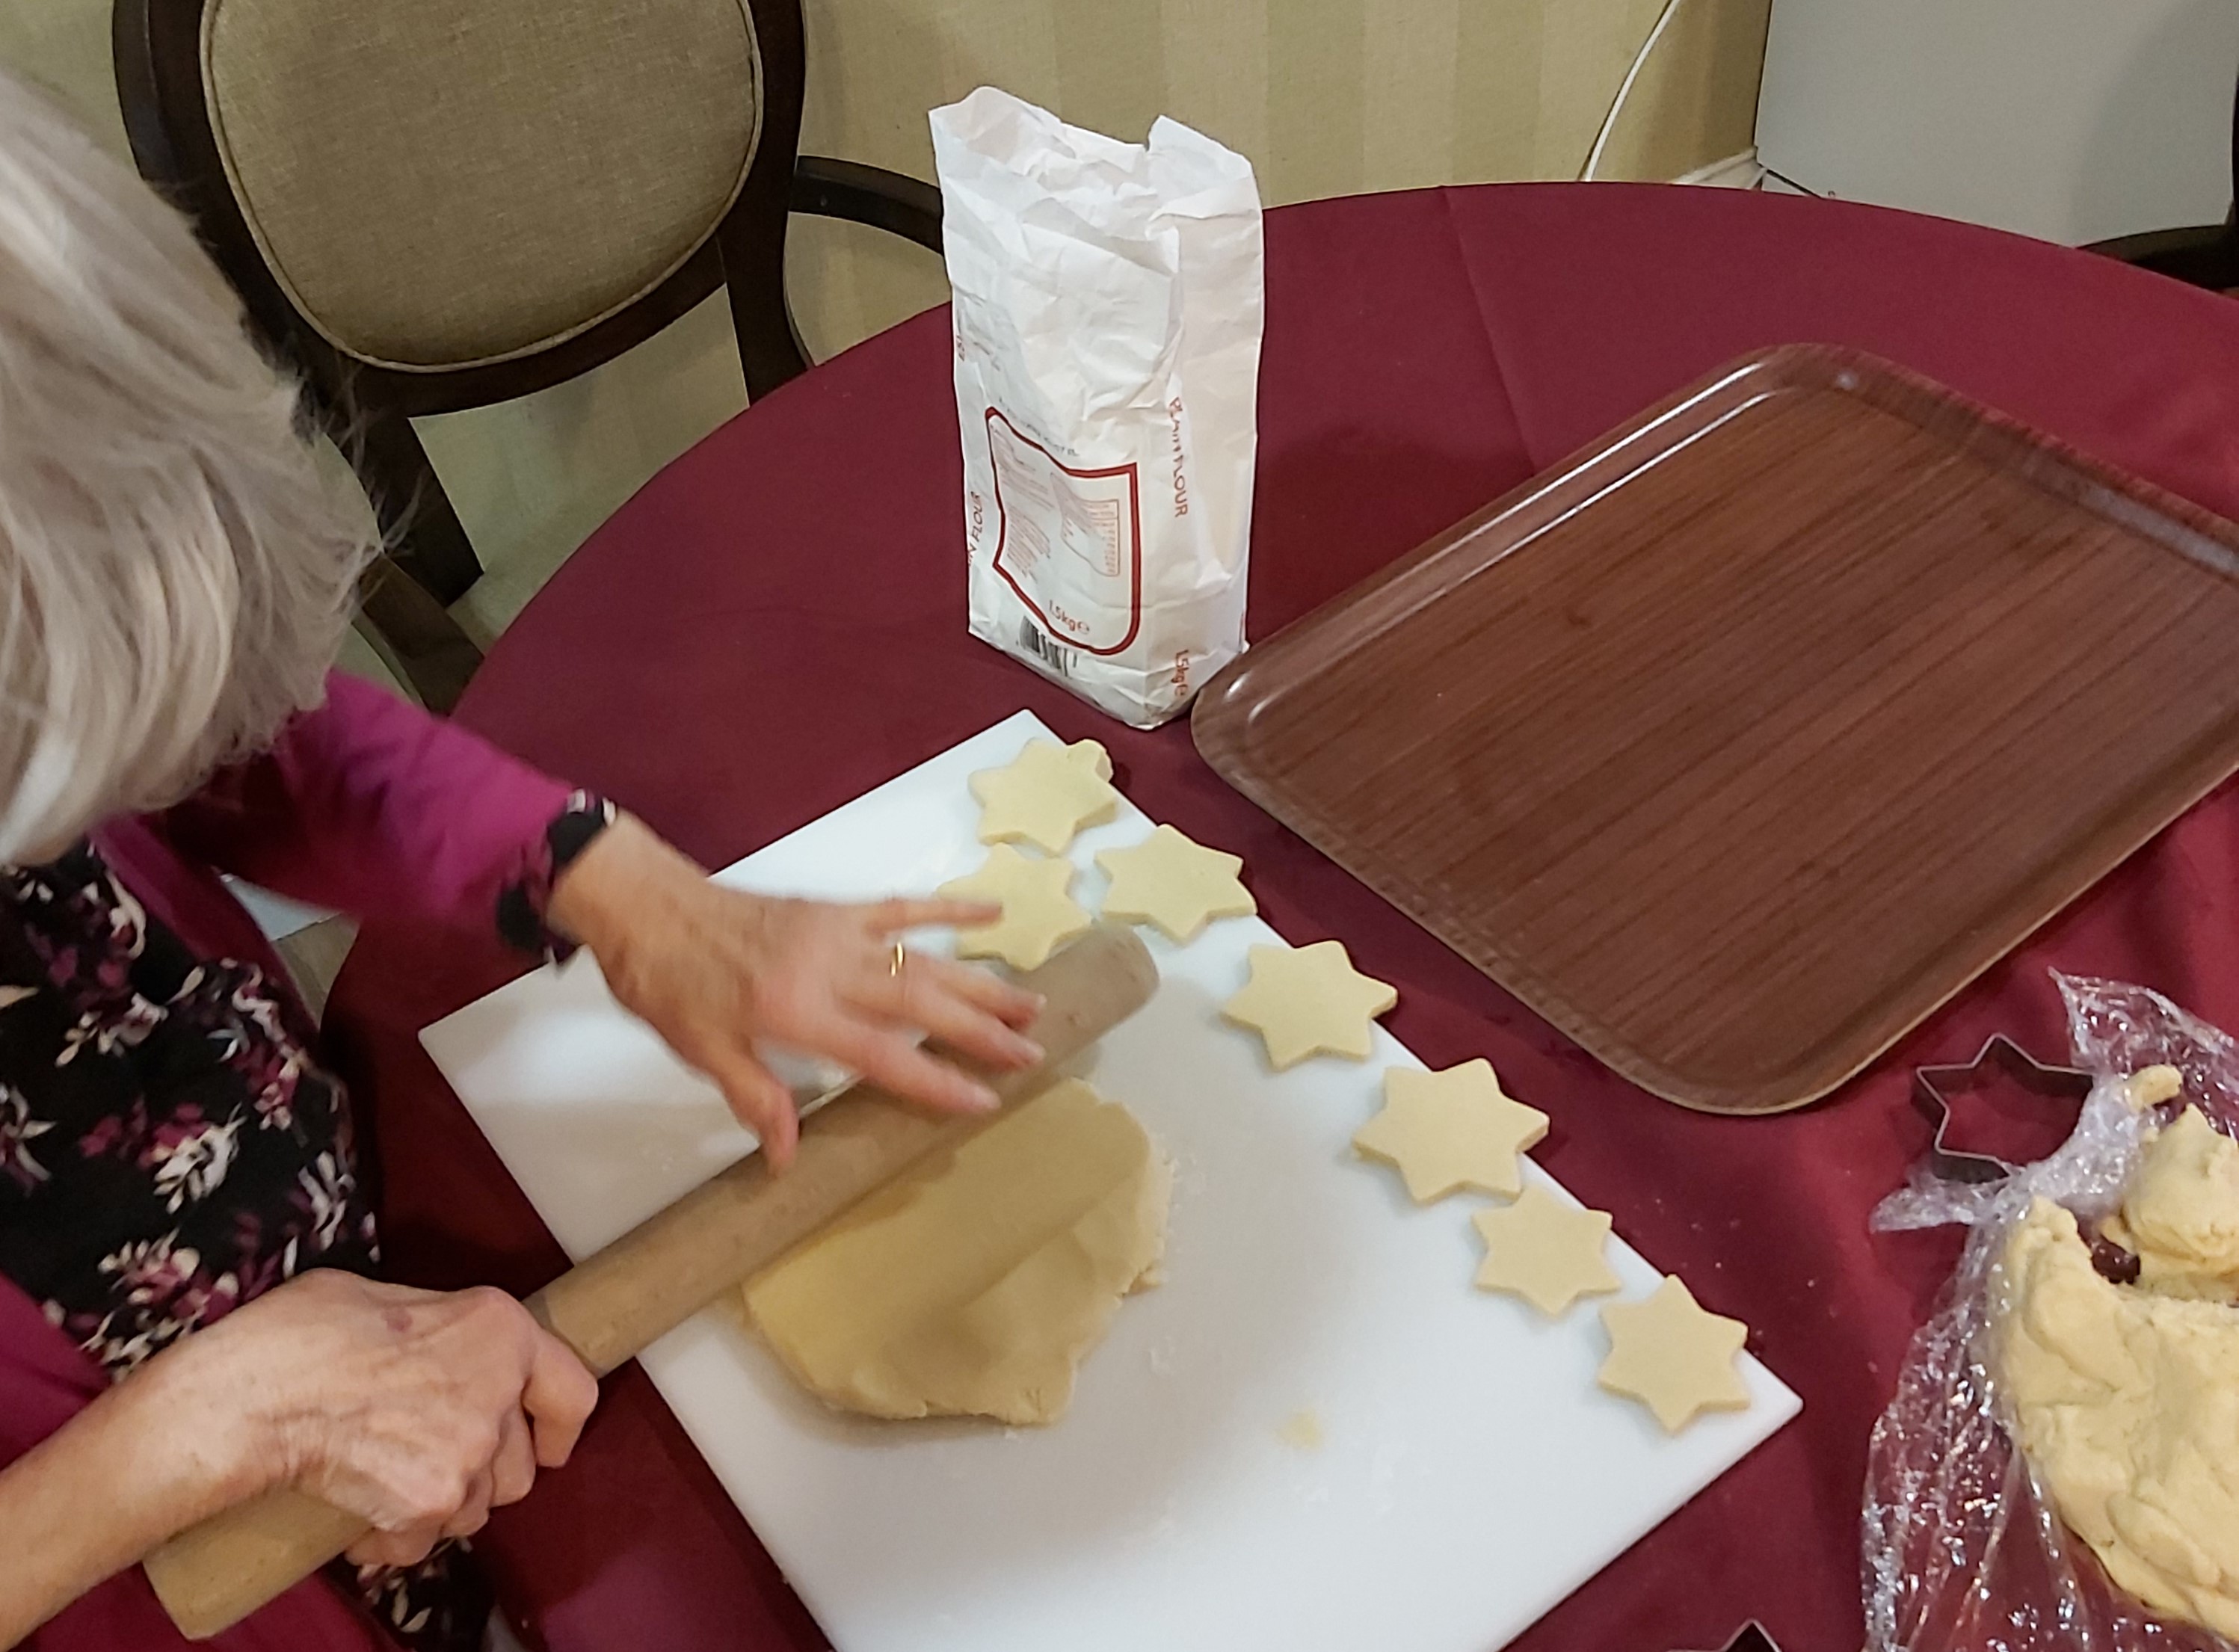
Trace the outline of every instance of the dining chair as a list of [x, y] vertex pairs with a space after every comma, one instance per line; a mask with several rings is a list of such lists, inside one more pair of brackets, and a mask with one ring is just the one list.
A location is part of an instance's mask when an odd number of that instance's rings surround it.
[[2085, 249], [2140, 266], [2192, 284], [2223, 291], [2239, 289], [2239, 95], [2236, 93], [2230, 152], [2235, 204], [2221, 223], [2144, 232], [2091, 243]]
[[783, 271], [790, 212], [854, 219], [940, 250], [940, 196], [932, 185], [871, 166], [797, 155], [805, 71], [800, 0], [114, 0], [111, 41], [126, 130], [140, 172], [188, 213], [263, 339], [303, 373], [315, 415], [349, 457], [392, 549], [368, 579], [362, 606], [383, 649], [429, 706], [448, 711], [481, 659], [447, 609], [482, 570], [409, 420], [526, 395], [608, 362], [726, 288], [748, 395], [762, 397], [810, 365], [789, 312]]

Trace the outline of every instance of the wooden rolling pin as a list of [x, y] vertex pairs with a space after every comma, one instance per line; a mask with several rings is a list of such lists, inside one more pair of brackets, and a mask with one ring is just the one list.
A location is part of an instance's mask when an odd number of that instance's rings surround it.
[[[528, 1309], [601, 1377], [775, 1260], [837, 1215], [934, 1150], [981, 1126], [983, 1117], [940, 1117], [910, 1106], [869, 1083], [857, 1083], [803, 1120], [795, 1160], [787, 1175], [771, 1178], [761, 1154], [751, 1154], [575, 1266], [527, 1300]], [[282, 1488], [223, 1510], [169, 1540], [143, 1562], [155, 1591], [181, 1633], [197, 1641], [220, 1633], [333, 1560], [369, 1529], [362, 1520], [306, 1494]], [[1157, 985], [1157, 967], [1132, 929], [1102, 925], [1020, 980], [1046, 1000], [1029, 1033], [1046, 1052], [1040, 1066], [1002, 1076], [978, 1069], [1007, 1105], [1039, 1090], [1053, 1067], [1073, 1058], [1148, 1001]]]

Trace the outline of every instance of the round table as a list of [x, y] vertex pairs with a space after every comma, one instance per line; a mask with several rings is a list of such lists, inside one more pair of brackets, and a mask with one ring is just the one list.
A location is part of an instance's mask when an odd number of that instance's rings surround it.
[[[1020, 707], [1109, 746], [1126, 790], [1153, 816], [1245, 857], [1265, 916], [1294, 943], [1339, 936], [1362, 968], [1400, 988], [1391, 1030], [1434, 1067], [1483, 1055], [1555, 1120], [1541, 1162], [1713, 1309], [1746, 1320], [1763, 1358], [1804, 1397], [1803, 1416], [1548, 1616], [1518, 1648], [1717, 1648], [1752, 1616], [1789, 1652], [1847, 1652], [1859, 1644], [1858, 1510], [1868, 1431], [1957, 1252], [1957, 1234], [1872, 1235], [1866, 1216], [1928, 1143], [1907, 1095], [1913, 1065], [1966, 1058], [1995, 1030], [2048, 1057], [2067, 1047], [2048, 966], [2148, 982], [2220, 1025], [2239, 1027], [2239, 790], [2222, 788], [1834, 1098], [1795, 1115], [1744, 1121], [1691, 1115], [1627, 1085], [1211, 773], [1181, 722], [1149, 733], [1126, 730], [966, 635], [959, 449], [944, 313], [933, 312], [847, 352], [748, 410], [667, 468], [576, 553], [496, 646], [459, 711], [462, 720], [555, 773], [622, 800], [708, 865], [727, 864]], [[2239, 306], [2091, 256], [1953, 223], [1807, 199], [1673, 187], [1495, 186], [1338, 200], [1271, 213], [1250, 630], [1262, 638], [1651, 401], [1744, 350], [1801, 339], [1856, 345], [1908, 365], [2226, 514], [2239, 514]], [[573, 1464], [493, 1522], [484, 1543], [508, 1602], [535, 1617], [555, 1652], [616, 1647], [809, 1649], [826, 1643], [636, 1367], [616, 1376]], [[359, 940], [329, 1012], [337, 1057], [372, 1102], [393, 1266], [417, 1283], [537, 1287], [565, 1260], [417, 1045], [415, 1032], [521, 968], [490, 948], [375, 921]]]

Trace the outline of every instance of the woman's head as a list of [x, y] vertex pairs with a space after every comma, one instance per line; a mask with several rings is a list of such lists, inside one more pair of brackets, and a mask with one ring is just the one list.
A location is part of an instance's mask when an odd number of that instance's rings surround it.
[[176, 801], [216, 766], [257, 748], [291, 712], [315, 703], [348, 618], [355, 578], [377, 546], [369, 513], [327, 475], [296, 426], [298, 389], [250, 343], [240, 308], [179, 216], [41, 96], [0, 72], [0, 864], [57, 851], [107, 815]]

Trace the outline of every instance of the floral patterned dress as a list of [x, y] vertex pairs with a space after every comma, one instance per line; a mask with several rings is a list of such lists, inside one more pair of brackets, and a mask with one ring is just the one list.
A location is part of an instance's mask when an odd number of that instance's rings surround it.
[[[51, 865], [0, 869], [0, 1269], [115, 1380], [183, 1337], [309, 1267], [375, 1272], [381, 1257], [373, 1213], [361, 1188], [350, 1107], [342, 1085], [316, 1062], [313, 1029], [291, 989], [254, 963], [198, 958], [123, 885], [91, 844], [82, 843]], [[486, 1588], [455, 1548], [419, 1567], [363, 1580], [369, 1603], [397, 1638], [429, 1649], [478, 1646], [490, 1605]], [[613, 815], [604, 802], [577, 794], [499, 898], [496, 921], [509, 940], [545, 945], [541, 915], [552, 878]]]

